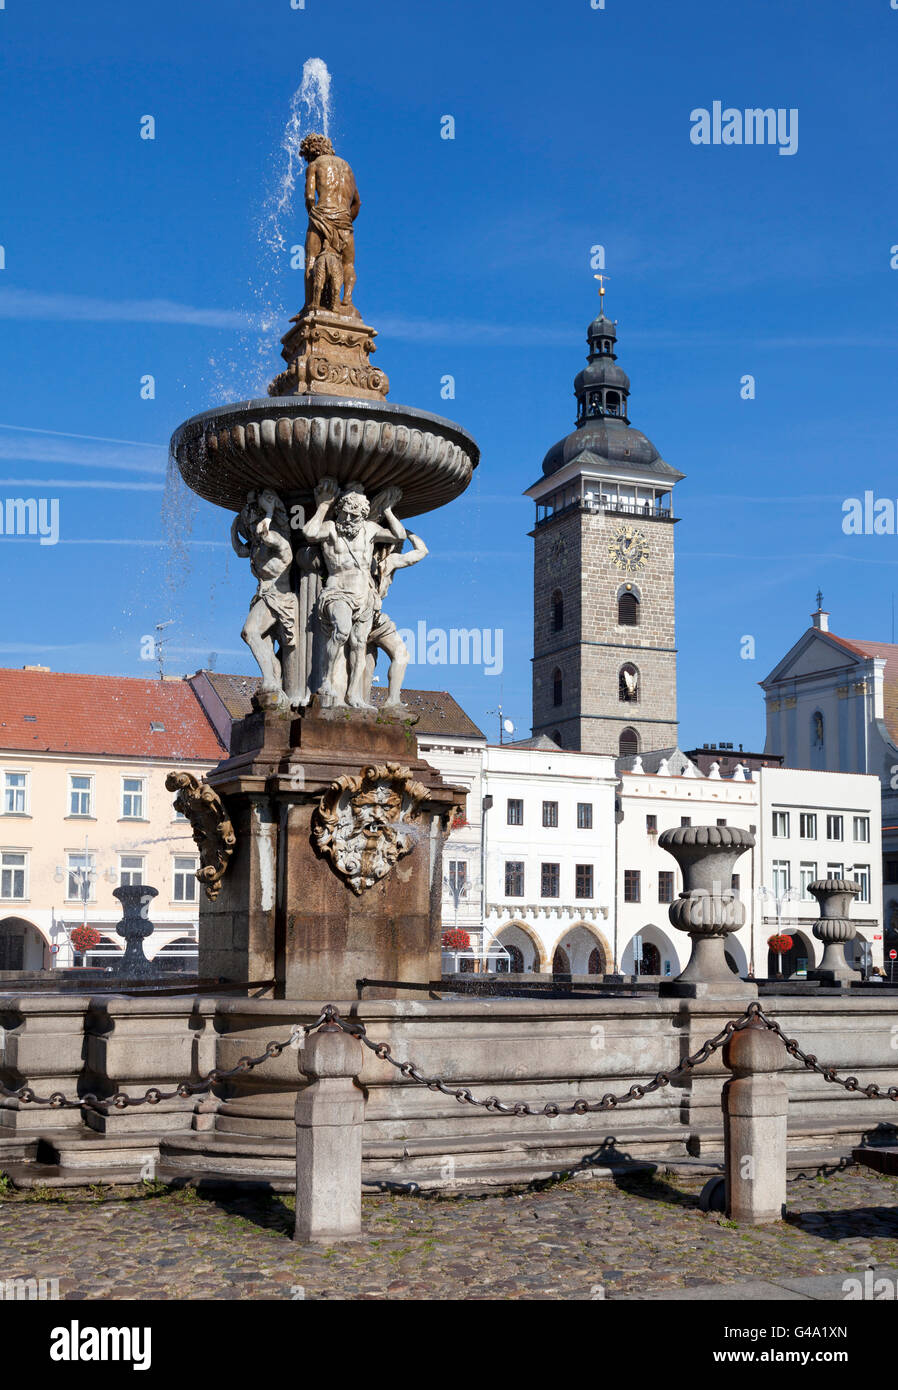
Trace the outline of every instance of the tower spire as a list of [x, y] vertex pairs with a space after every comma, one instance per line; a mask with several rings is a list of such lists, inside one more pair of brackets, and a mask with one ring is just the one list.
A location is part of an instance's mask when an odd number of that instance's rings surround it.
[[604, 317], [604, 297], [606, 293], [604, 282], [607, 277], [604, 273], [595, 274], [594, 278], [599, 281], [600, 313], [600, 317]]

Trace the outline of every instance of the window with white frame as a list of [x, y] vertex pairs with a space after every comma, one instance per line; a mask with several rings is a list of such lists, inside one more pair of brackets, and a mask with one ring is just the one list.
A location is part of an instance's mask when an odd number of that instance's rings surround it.
[[791, 886], [791, 871], [790, 860], [772, 860], [773, 892], [778, 899], [784, 896]]
[[13, 901], [26, 899], [27, 879], [27, 853], [23, 851], [1, 851], [0, 856], [0, 899]]
[[828, 862], [826, 877], [836, 879], [844, 879], [844, 867], [843, 863], [837, 862]]
[[137, 777], [122, 777], [122, 808], [121, 815], [123, 819], [145, 819], [145, 779]]
[[856, 900], [860, 903], [870, 904], [870, 866], [854, 864], [853, 879], [860, 884], [861, 891]]
[[196, 859], [192, 856], [175, 856], [173, 860], [173, 901], [178, 902], [193, 902], [197, 901]]
[[69, 804], [68, 815], [74, 817], [82, 816], [93, 817], [93, 776], [88, 774], [70, 774], [68, 779], [69, 785]]
[[467, 860], [448, 860], [448, 878], [450, 894], [453, 898], [460, 898], [465, 895], [467, 884]]
[[772, 816], [772, 832], [775, 837], [789, 837], [789, 813], [784, 811], [773, 811]]
[[23, 815], [28, 813], [28, 773], [19, 771], [5, 771], [4, 778], [3, 813], [10, 815]]
[[842, 841], [844, 837], [843, 815], [829, 814], [826, 819], [827, 827], [827, 839], [834, 841]]
[[868, 843], [870, 839], [870, 820], [869, 816], [853, 816], [853, 837], [855, 842]]
[[67, 901], [95, 901], [95, 857], [93, 853], [71, 852], [67, 854], [66, 895]]
[[817, 818], [816, 813], [802, 812], [799, 817], [799, 833], [801, 838], [812, 839], [817, 839]]
[[120, 855], [119, 864], [119, 882], [121, 886], [130, 886], [144, 883], [144, 870], [145, 860], [143, 855]]
[[815, 862], [805, 861], [800, 862], [800, 895], [803, 900], [807, 901], [811, 900], [812, 896], [809, 891], [810, 884], [816, 880], [817, 876], [817, 867]]

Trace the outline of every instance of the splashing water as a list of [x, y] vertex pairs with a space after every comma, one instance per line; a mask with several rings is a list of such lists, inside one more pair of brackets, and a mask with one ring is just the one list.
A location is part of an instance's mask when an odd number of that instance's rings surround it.
[[292, 218], [294, 193], [298, 176], [302, 173], [303, 163], [300, 148], [304, 137], [316, 129], [328, 137], [331, 117], [331, 76], [324, 61], [319, 58], [310, 58], [304, 64], [301, 84], [291, 98], [290, 113], [280, 145], [285, 159], [278, 186], [268, 200], [259, 231], [261, 242], [277, 257], [281, 258], [287, 249], [283, 228], [284, 221]]
[[291, 98], [288, 118], [274, 159], [268, 194], [264, 201], [256, 226], [259, 254], [257, 271], [248, 279], [252, 298], [251, 327], [239, 337], [236, 359], [219, 356], [209, 360], [213, 403], [266, 394], [268, 381], [279, 371], [278, 342], [295, 310], [285, 307], [285, 296], [293, 302], [304, 299], [303, 256], [291, 250], [302, 239], [295, 202], [297, 183], [302, 189], [304, 163], [300, 150], [303, 138], [314, 130], [329, 136], [332, 118], [331, 75], [322, 58], [309, 58], [304, 62], [301, 82]]

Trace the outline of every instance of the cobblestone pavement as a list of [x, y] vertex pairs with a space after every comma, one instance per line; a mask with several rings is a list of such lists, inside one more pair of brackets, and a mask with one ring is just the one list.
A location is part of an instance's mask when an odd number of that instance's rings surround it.
[[699, 1210], [700, 1177], [634, 1174], [611, 1181], [569, 1181], [538, 1190], [519, 1188], [479, 1195], [447, 1196], [365, 1195], [363, 1239], [329, 1248], [299, 1247], [290, 1242], [292, 1197], [98, 1188], [52, 1196], [47, 1190], [0, 1195], [0, 1269], [3, 1277], [58, 1277], [63, 1299], [589, 1299], [778, 1275], [792, 1277], [861, 1270], [872, 1264], [898, 1264], [898, 1180], [854, 1168], [825, 1178], [803, 1178], [789, 1183], [789, 1220], [774, 1227], [746, 1229]]

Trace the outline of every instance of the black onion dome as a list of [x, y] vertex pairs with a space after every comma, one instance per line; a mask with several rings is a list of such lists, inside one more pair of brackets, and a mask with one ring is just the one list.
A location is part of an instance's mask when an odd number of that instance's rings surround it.
[[682, 476], [662, 459], [656, 447], [642, 432], [618, 418], [605, 417], [588, 420], [550, 448], [543, 462], [543, 474], [549, 476], [586, 451], [601, 460], [644, 468], [673, 480]]
[[574, 389], [577, 396], [585, 387], [602, 385], [618, 389], [628, 394], [630, 389], [630, 379], [612, 356], [608, 355], [603, 357], [593, 357], [575, 378]]

